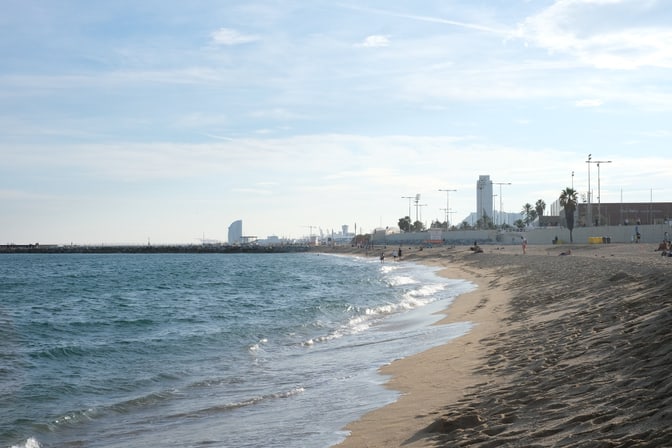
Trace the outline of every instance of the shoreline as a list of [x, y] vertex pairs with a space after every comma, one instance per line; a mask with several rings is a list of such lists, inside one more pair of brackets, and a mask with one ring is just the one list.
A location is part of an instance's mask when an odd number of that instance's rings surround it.
[[[434, 325], [469, 321], [475, 325], [469, 332], [445, 344], [394, 362], [381, 368], [380, 372], [390, 378], [385, 387], [401, 392], [401, 396], [396, 402], [369, 413], [345, 427], [351, 434], [336, 448], [412, 446], [422, 428], [432, 424], [439, 416], [441, 407], [448, 401], [458, 401], [463, 395], [463, 391], [475, 384], [470, 374], [481, 362], [478, 349], [472, 349], [483, 339], [498, 331], [508, 300], [507, 294], [500, 290], [483, 297], [484, 284], [491, 272], [477, 272], [460, 265], [436, 260], [434, 250], [425, 249], [423, 254], [410, 255], [406, 260], [441, 268], [437, 274], [448, 278], [465, 280], [477, 285], [476, 289], [456, 297], [448, 308], [440, 312], [445, 316]], [[436, 361], [443, 363], [443, 368], [436, 369]]]
[[557, 256], [569, 246], [528, 246], [525, 256], [519, 246], [483, 246], [484, 253], [473, 253], [465, 246], [406, 251], [403, 259], [441, 267], [440, 275], [468, 280], [478, 285], [474, 291], [456, 297], [439, 324], [468, 320], [475, 325], [469, 333], [440, 346], [382, 367], [380, 372], [391, 377], [386, 386], [402, 393], [397, 402], [371, 412], [344, 428], [351, 433], [337, 448], [403, 446], [407, 447], [532, 445], [545, 446], [580, 446], [599, 440], [603, 446], [617, 446], [626, 442], [634, 446], [668, 446], [672, 433], [667, 423], [672, 416], [672, 381], [669, 377], [672, 353], [672, 260], [661, 256], [650, 243], [595, 246], [571, 246], [572, 256]]

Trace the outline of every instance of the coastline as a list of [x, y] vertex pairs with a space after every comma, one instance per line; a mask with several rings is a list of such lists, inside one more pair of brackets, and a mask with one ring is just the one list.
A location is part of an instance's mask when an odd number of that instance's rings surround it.
[[[387, 386], [403, 394], [396, 402], [368, 414], [344, 428], [351, 433], [337, 448], [404, 446], [408, 447], [461, 446], [584, 446], [588, 441], [614, 447], [626, 443], [636, 446], [668, 446], [672, 436], [668, 423], [672, 414], [672, 379], [668, 377], [672, 361], [672, 260], [661, 256], [650, 243], [588, 246], [529, 246], [525, 256], [519, 246], [484, 246], [484, 253], [474, 253], [465, 246], [406, 251], [403, 259], [442, 267], [440, 275], [472, 281], [478, 288], [455, 299], [439, 324], [467, 320], [475, 325], [469, 333], [449, 343], [385, 366], [380, 372], [392, 376]], [[571, 256], [557, 256], [569, 247], [573, 248]]]

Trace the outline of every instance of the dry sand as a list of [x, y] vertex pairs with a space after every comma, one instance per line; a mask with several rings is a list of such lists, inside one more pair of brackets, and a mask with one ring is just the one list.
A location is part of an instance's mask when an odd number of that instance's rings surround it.
[[[392, 376], [388, 386], [403, 393], [397, 402], [369, 414], [345, 428], [352, 433], [339, 447], [430, 447], [561, 446], [604, 447], [626, 446], [671, 447], [672, 439], [672, 258], [661, 257], [653, 245], [641, 244], [585, 246], [528, 246], [525, 256], [519, 246], [483, 246], [484, 253], [474, 253], [465, 247], [404, 250], [404, 259], [443, 266], [442, 275], [472, 280], [479, 288], [456, 299], [442, 322], [472, 321], [475, 327], [467, 334], [447, 344], [391, 364], [381, 371]], [[571, 247], [571, 256], [558, 256]]]

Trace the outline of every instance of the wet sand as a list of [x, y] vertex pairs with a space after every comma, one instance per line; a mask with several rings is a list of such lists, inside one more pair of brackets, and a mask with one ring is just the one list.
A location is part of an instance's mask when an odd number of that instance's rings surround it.
[[[397, 402], [369, 414], [345, 428], [352, 433], [339, 447], [439, 447], [552, 446], [611, 447], [621, 446], [672, 447], [672, 258], [663, 257], [649, 244], [568, 246], [528, 246], [525, 256], [520, 246], [483, 246], [484, 253], [473, 253], [468, 247], [417, 249], [404, 248], [404, 259], [441, 266], [441, 274], [453, 278], [465, 278], [479, 285], [477, 289], [454, 300], [442, 322], [472, 321], [475, 327], [466, 335], [432, 350], [395, 362], [381, 370], [392, 377], [388, 386], [403, 393]], [[571, 247], [572, 255], [558, 255]]]

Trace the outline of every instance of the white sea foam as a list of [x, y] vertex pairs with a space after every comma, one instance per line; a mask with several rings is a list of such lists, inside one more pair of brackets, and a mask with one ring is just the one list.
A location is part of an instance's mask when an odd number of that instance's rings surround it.
[[408, 292], [407, 294], [417, 297], [432, 297], [445, 289], [445, 284], [426, 284], [419, 288]]
[[260, 350], [262, 345], [268, 343], [268, 339], [267, 338], [263, 338], [258, 341], [258, 342], [254, 344], [249, 347], [249, 351], [254, 352], [258, 351]]
[[30, 437], [23, 444], [17, 445], [12, 445], [11, 448], [41, 448], [41, 447], [40, 443], [35, 439], [36, 438]]
[[430, 283], [422, 284], [421, 280], [416, 277], [414, 272], [396, 272], [402, 270], [409, 265], [403, 265], [399, 266], [382, 266], [381, 271], [394, 274], [386, 276], [385, 282], [394, 288], [408, 289], [398, 297], [398, 302], [390, 302], [373, 307], [364, 309], [361, 314], [353, 317], [349, 320], [346, 327], [349, 334], [359, 333], [367, 330], [379, 320], [393, 314], [410, 310], [425, 306], [440, 298], [439, 295], [446, 290], [448, 283]]
[[94, 408], [90, 408], [80, 411], [75, 411], [54, 419], [51, 425], [52, 427], [56, 426], [72, 424], [76, 424], [92, 420], [95, 418], [99, 411]]
[[312, 346], [318, 343], [328, 342], [342, 337], [346, 334], [340, 330], [335, 330], [329, 334], [312, 338], [302, 342], [301, 345], [306, 346]]
[[388, 281], [389, 285], [394, 286], [400, 286], [413, 284], [417, 284], [418, 282], [417, 280], [409, 276], [393, 276], [395, 277], [391, 277]]
[[[312, 338], [303, 342], [302, 346], [312, 346], [319, 343], [328, 342], [345, 336], [364, 332], [371, 328], [378, 320], [396, 312], [406, 309], [412, 308], [404, 304], [404, 301], [400, 303], [391, 303], [375, 307], [362, 310], [361, 314], [355, 316], [351, 318], [339, 329], [333, 331], [327, 335], [320, 336]], [[348, 311], [353, 311], [351, 306]]]
[[270, 400], [288, 398], [302, 393], [306, 390], [302, 387], [296, 387], [296, 388], [286, 391], [257, 396], [252, 398], [222, 405], [215, 406], [207, 409], [203, 409], [194, 413], [199, 414], [206, 414], [213, 413], [217, 411], [225, 411], [233, 409], [251, 406]]
[[397, 266], [393, 264], [383, 264], [380, 269], [382, 273], [386, 274], [397, 270], [400, 269], [400, 266]]

